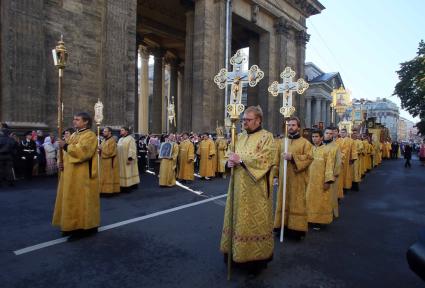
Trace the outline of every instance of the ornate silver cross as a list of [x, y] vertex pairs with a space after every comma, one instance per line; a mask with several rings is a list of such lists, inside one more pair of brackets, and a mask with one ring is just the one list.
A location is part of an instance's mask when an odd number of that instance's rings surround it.
[[264, 77], [264, 72], [256, 65], [251, 66], [250, 70], [243, 70], [243, 66], [247, 61], [247, 56], [241, 51], [243, 50], [238, 50], [234, 56], [230, 58], [230, 63], [233, 67], [233, 71], [229, 72], [224, 68], [221, 69], [218, 74], [214, 77], [214, 81], [220, 89], [224, 89], [227, 85], [231, 84], [231, 91], [230, 102], [227, 106], [226, 109], [231, 118], [238, 118], [240, 114], [244, 111], [245, 107], [241, 102], [242, 98], [242, 83], [248, 83], [252, 87], [256, 86], [260, 80]]
[[283, 82], [279, 84], [276, 80], [269, 86], [268, 90], [272, 95], [276, 97], [279, 93], [283, 93], [283, 105], [280, 109], [280, 113], [286, 118], [290, 117], [295, 111], [295, 107], [292, 106], [292, 92], [295, 91], [299, 94], [303, 94], [305, 90], [310, 86], [305, 80], [301, 78], [294, 82], [292, 80], [296, 74], [290, 67], [286, 67], [284, 71], [279, 75], [283, 80]]

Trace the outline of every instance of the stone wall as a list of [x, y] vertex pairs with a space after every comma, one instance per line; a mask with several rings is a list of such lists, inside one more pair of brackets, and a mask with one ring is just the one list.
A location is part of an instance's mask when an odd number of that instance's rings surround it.
[[51, 53], [62, 33], [69, 53], [69, 61], [64, 73], [64, 127], [72, 126], [71, 120], [74, 113], [81, 111], [93, 112], [94, 103], [100, 98], [105, 103], [105, 124], [116, 126], [134, 123], [136, 35], [136, 0], [95, 0], [90, 2], [79, 0], [48, 0], [40, 1], [10, 0], [2, 1], [1, 8], [2, 15], [1, 22], [1, 61], [2, 65], [1, 84], [1, 102], [2, 106], [1, 121], [11, 122], [13, 126], [43, 127], [55, 130], [57, 113], [56, 101], [57, 97], [57, 71], [53, 64]]

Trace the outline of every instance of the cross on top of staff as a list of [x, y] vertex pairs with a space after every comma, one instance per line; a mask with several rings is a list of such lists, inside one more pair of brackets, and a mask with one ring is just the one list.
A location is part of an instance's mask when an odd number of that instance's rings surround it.
[[219, 72], [214, 78], [214, 82], [217, 84], [220, 89], [224, 89], [228, 84], [232, 85], [231, 89], [230, 104], [226, 106], [227, 111], [232, 118], [239, 117], [239, 114], [244, 111], [244, 106], [241, 102], [242, 98], [242, 83], [248, 83], [252, 87], [256, 86], [260, 80], [264, 77], [264, 72], [256, 65], [251, 66], [249, 70], [243, 70], [243, 66], [247, 61], [247, 56], [241, 51], [243, 50], [238, 50], [232, 58], [231, 56], [230, 63], [233, 67], [233, 72], [228, 72], [226, 68], [222, 68]]
[[296, 74], [290, 67], [286, 67], [284, 71], [279, 75], [284, 81], [280, 84], [276, 81], [273, 82], [268, 89], [271, 94], [276, 97], [279, 93], [283, 93], [283, 105], [280, 109], [280, 113], [286, 118], [291, 116], [295, 111], [295, 107], [292, 106], [292, 92], [295, 91], [299, 94], [302, 94], [310, 86], [305, 80], [301, 78], [294, 82], [292, 80]]

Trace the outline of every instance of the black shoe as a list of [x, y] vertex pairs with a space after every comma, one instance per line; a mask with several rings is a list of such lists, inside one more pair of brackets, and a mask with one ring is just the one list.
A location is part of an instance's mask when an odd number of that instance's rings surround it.
[[61, 231], [62, 238], [63, 237], [71, 236], [74, 232], [75, 234], [75, 230], [71, 230], [73, 231]]
[[87, 229], [79, 229], [71, 232], [73, 232], [68, 239], [69, 242], [71, 242], [79, 240], [83, 238], [89, 237], [94, 235], [97, 234], [98, 230], [97, 226], [93, 228]]

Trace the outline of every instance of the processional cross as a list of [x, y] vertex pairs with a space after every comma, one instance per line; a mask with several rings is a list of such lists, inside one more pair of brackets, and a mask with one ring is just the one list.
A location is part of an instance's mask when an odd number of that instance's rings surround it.
[[241, 103], [242, 99], [242, 84], [247, 83], [252, 87], [256, 86], [260, 80], [264, 77], [264, 72], [256, 65], [251, 66], [249, 70], [243, 70], [243, 66], [247, 61], [247, 57], [242, 50], [238, 50], [235, 55], [230, 58], [230, 63], [233, 67], [233, 72], [228, 72], [226, 68], [222, 68], [219, 72], [214, 78], [214, 82], [217, 84], [220, 89], [224, 89], [227, 85], [231, 85], [231, 89], [230, 102], [225, 108], [231, 119], [239, 119], [239, 115], [243, 112], [245, 108], [243, 104]]
[[[296, 74], [290, 67], [286, 67], [284, 71], [279, 76], [284, 80], [280, 85], [276, 80], [269, 86], [268, 90], [274, 97], [278, 96], [281, 92], [283, 95], [283, 105], [280, 109], [280, 113], [285, 117], [285, 137], [284, 154], [288, 153], [288, 138], [287, 134], [288, 129], [288, 125], [287, 121], [295, 111], [295, 107], [292, 106], [292, 92], [296, 91], [298, 94], [302, 94], [307, 88], [308, 90], [309, 84], [305, 80], [301, 78], [294, 82], [292, 80]], [[280, 242], [283, 242], [284, 229], [286, 193], [287, 173], [287, 160], [284, 158], [283, 174], [282, 201], [282, 220], [280, 238]]]
[[280, 74], [280, 78], [282, 78], [283, 82], [279, 84], [277, 81], [274, 81], [268, 89], [271, 94], [276, 97], [281, 93], [283, 94], [283, 105], [280, 109], [280, 113], [286, 118], [289, 118], [295, 111], [295, 107], [292, 106], [292, 92], [296, 91], [299, 94], [303, 94], [305, 90], [310, 86], [305, 80], [301, 78], [294, 82], [292, 80], [296, 74], [290, 67], [286, 67], [284, 71]]
[[[247, 61], [247, 56], [239, 49], [234, 56], [230, 58], [230, 63], [233, 67], [233, 72], [228, 72], [226, 68], [221, 69], [218, 74], [214, 77], [214, 81], [220, 89], [224, 89], [227, 85], [231, 85], [230, 103], [225, 105], [226, 110], [230, 117], [231, 123], [231, 152], [234, 153], [236, 144], [236, 128], [235, 124], [239, 119], [241, 113], [246, 109], [242, 103], [242, 84], [247, 83], [252, 87], [256, 86], [260, 80], [264, 77], [264, 72], [256, 65], [251, 66], [249, 70], [244, 71], [243, 66]], [[234, 231], [233, 222], [234, 180], [234, 167], [231, 171], [230, 189], [228, 190], [229, 216], [229, 221], [228, 226], [229, 230], [228, 265], [228, 279], [230, 281], [233, 244], [233, 235]]]

